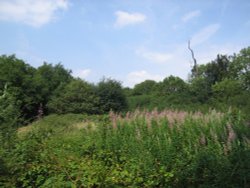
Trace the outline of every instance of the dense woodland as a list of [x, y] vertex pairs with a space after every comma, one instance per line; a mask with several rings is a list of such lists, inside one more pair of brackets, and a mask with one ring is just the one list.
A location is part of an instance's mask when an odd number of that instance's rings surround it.
[[[79, 78], [74, 78], [69, 70], [61, 64], [50, 64], [45, 62], [42, 66], [35, 68], [13, 55], [9, 56], [4, 55], [0, 56], [0, 139], [1, 143], [0, 154], [0, 186], [11, 187], [108, 187], [112, 186], [131, 187], [181, 187], [185, 185], [192, 187], [198, 187], [202, 185], [210, 187], [248, 187], [250, 182], [250, 165], [247, 159], [250, 155], [249, 145], [250, 95], [250, 46], [233, 55], [219, 55], [211, 62], [193, 67], [187, 80], [174, 76], [169, 76], [160, 82], [147, 80], [134, 86], [134, 88], [124, 88], [121, 82], [110, 78], [103, 78], [98, 84], [93, 84]], [[79, 123], [84, 121], [90, 129], [84, 131], [84, 138], [75, 131], [73, 136], [67, 127], [73, 123]], [[164, 128], [165, 124], [172, 125], [170, 119], [175, 116], [178, 121], [186, 125], [183, 134], [177, 134], [179, 128], [173, 130]], [[40, 128], [30, 134], [26, 134], [20, 141], [17, 133], [20, 128], [32, 126]], [[204, 129], [196, 129], [197, 125], [203, 121]], [[234, 141], [236, 136], [238, 144], [230, 146], [229, 142]], [[91, 131], [96, 126], [102, 127], [99, 132]], [[140, 121], [147, 125], [147, 130], [140, 126]], [[65, 132], [65, 136], [56, 135], [57, 131]], [[212, 131], [224, 136], [213, 137]], [[151, 123], [159, 126], [159, 128], [151, 128]], [[169, 132], [168, 139], [161, 132]], [[51, 148], [58, 152], [53, 157]], [[145, 141], [138, 145], [142, 136]], [[67, 148], [64, 143], [75, 146]], [[219, 113], [211, 112], [214, 108]], [[112, 128], [104, 129], [109, 124]], [[154, 149], [148, 148], [151, 143]], [[86, 166], [87, 161], [92, 168]], [[213, 169], [210, 165], [218, 167]], [[237, 127], [232, 129], [232, 124]], [[82, 173], [87, 170], [87, 175]], [[66, 157], [71, 156], [74, 160]], [[200, 113], [197, 117], [196, 111]], [[129, 128], [118, 128], [124, 126]], [[149, 154], [148, 158], [143, 158]]]

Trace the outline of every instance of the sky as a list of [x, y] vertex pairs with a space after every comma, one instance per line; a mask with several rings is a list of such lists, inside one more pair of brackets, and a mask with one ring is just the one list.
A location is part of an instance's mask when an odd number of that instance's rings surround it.
[[240, 49], [250, 46], [250, 0], [244, 0], [139, 0], [11, 0], [0, 0], [0, 55], [8, 55], [15, 54], [17, 58], [22, 59], [34, 67], [39, 67], [45, 62], [54, 64], [61, 63], [66, 69], [70, 69], [75, 77], [79, 77], [91, 83], [98, 83], [103, 77], [115, 79], [122, 82], [123, 86], [130, 87], [147, 79], [160, 81], [171, 75], [178, 76], [187, 81], [192, 65], [192, 58], [187, 46], [189, 39], [198, 64], [203, 64], [215, 59], [217, 54], [229, 54], [238, 53]]

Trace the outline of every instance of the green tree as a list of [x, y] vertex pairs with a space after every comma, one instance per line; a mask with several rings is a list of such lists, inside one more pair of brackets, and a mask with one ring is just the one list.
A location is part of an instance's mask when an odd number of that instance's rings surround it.
[[234, 79], [240, 80], [243, 84], [244, 85], [244, 89], [249, 90], [250, 90], [250, 47], [249, 47], [241, 50], [240, 53], [234, 56], [233, 61], [230, 65], [230, 77]]
[[229, 76], [229, 66], [231, 62], [229, 57], [225, 55], [217, 55], [217, 59], [208, 64], [207, 67], [206, 74], [209, 80], [212, 84], [214, 84], [221, 81]]
[[157, 84], [154, 80], [146, 80], [140, 83], [135, 85], [133, 89], [133, 95], [148, 95], [154, 93], [156, 88]]
[[204, 65], [198, 65], [197, 70], [198, 73], [196, 77], [192, 76], [191, 77], [190, 84], [191, 82], [190, 89], [191, 93], [193, 97], [192, 97], [194, 101], [196, 101], [200, 103], [206, 103], [212, 96], [212, 86], [218, 82], [219, 82], [229, 77], [229, 69], [232, 59], [233, 58], [226, 56], [228, 55], [217, 55], [216, 59]]
[[[207, 80], [207, 82], [210, 86], [220, 81], [229, 76], [229, 67], [231, 63], [232, 59], [233, 58], [226, 56], [228, 55], [217, 55], [217, 58], [214, 60], [210, 62], [205, 65], [199, 65], [197, 68], [198, 73], [197, 77], [201, 77]], [[195, 79], [194, 76], [193, 78]]]
[[133, 89], [129, 88], [130, 87], [125, 87], [124, 89], [123, 87], [123, 91], [126, 97], [129, 97], [133, 95]]
[[21, 60], [16, 58], [14, 55], [10, 56], [6, 56], [4, 55], [0, 57], [0, 89], [4, 90], [3, 89], [4, 87], [8, 82], [8, 90], [14, 97], [20, 106], [21, 111], [21, 115], [26, 119], [31, 119], [36, 115], [38, 102], [38, 98], [35, 84], [33, 78], [35, 74], [36, 70], [36, 69], [25, 63]]
[[122, 111], [126, 109], [127, 109], [127, 100], [121, 85], [121, 83], [115, 80], [111, 79], [103, 79], [103, 80], [99, 82], [96, 88], [96, 92], [100, 99], [100, 103], [99, 103], [101, 111], [104, 112], [109, 112], [110, 110], [117, 111]]
[[179, 94], [185, 92], [188, 90], [188, 86], [186, 82], [184, 82], [181, 78], [177, 77], [170, 75], [172, 76], [167, 77], [161, 82], [159, 86], [159, 90], [160, 94], [165, 96], [167, 95], [176, 94], [174, 95]]
[[212, 86], [212, 90], [215, 97], [217, 98], [224, 99], [228, 102], [229, 98], [234, 96], [239, 95], [242, 93], [243, 88], [241, 84], [238, 80], [225, 79], [220, 82], [218, 82]]
[[38, 68], [34, 77], [35, 82], [36, 86], [36, 91], [39, 95], [38, 102], [39, 100], [39, 107], [41, 108], [42, 105], [45, 114], [47, 114], [47, 111], [46, 106], [56, 90], [60, 87], [61, 88], [63, 87], [73, 79], [71, 75], [71, 71], [64, 68], [60, 63], [55, 65], [49, 64], [45, 62], [42, 66], [38, 67]]
[[9, 148], [12, 142], [12, 138], [15, 133], [15, 130], [18, 126], [20, 124], [21, 118], [20, 108], [18, 102], [9, 90], [7, 85], [6, 83], [4, 89], [1, 93], [0, 91], [0, 135], [1, 147], [5, 147]]
[[180, 106], [184, 106], [190, 104], [191, 99], [190, 95], [189, 84], [185, 82], [185, 81], [178, 77], [174, 76], [170, 75], [172, 76], [167, 77], [161, 82], [157, 84], [156, 93], [156, 97], [152, 98], [152, 103], [155, 104], [162, 109], [168, 107], [172, 107], [176, 108]]
[[212, 90], [211, 85], [206, 78], [202, 77], [197, 77], [193, 79], [192, 79], [190, 83], [190, 92], [192, 97], [192, 101], [195, 102], [202, 103], [206, 103], [212, 95]]
[[62, 86], [58, 88], [54, 95], [48, 104], [49, 111], [52, 113], [62, 114], [69, 113], [82, 113], [93, 114], [98, 112], [98, 108], [99, 98], [95, 95], [94, 88], [93, 86], [84, 81], [80, 79], [77, 79], [73, 80], [65, 86], [66, 87]]

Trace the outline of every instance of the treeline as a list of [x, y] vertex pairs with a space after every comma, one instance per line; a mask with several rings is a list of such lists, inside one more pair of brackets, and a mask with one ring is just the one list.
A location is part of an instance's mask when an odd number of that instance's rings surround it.
[[78, 78], [74, 78], [71, 74], [71, 71], [64, 68], [63, 65], [59, 64], [54, 65], [46, 63], [39, 67], [35, 68], [14, 56], [6, 56], [4, 55], [0, 57], [0, 125], [9, 125], [13, 126], [21, 123], [24, 124], [32, 121], [44, 116], [52, 113], [61, 114], [71, 113], [94, 114], [101, 114], [109, 112], [112, 108], [113, 111], [122, 111], [127, 109], [126, 97], [123, 90], [121, 83], [112, 79], [103, 79], [96, 85], [92, 84]]
[[152, 80], [147, 80], [138, 84], [132, 89], [126, 88], [125, 91], [128, 98], [129, 108], [132, 109], [139, 107], [143, 108], [152, 109], [156, 107], [159, 109], [172, 108], [190, 110], [206, 110], [210, 108], [215, 108], [222, 111], [231, 108], [238, 110], [240, 110], [246, 114], [250, 114], [250, 47], [243, 49], [237, 54], [231, 55], [219, 55], [212, 61], [206, 64], [193, 67], [187, 81], [185, 81], [178, 77], [172, 76], [167, 77], [161, 82], [156, 82]]
[[148, 80], [136, 85], [133, 89], [127, 88], [123, 88], [120, 82], [112, 79], [102, 79], [98, 84], [92, 84], [78, 78], [73, 77], [70, 70], [65, 69], [61, 64], [54, 65], [46, 63], [36, 69], [15, 56], [8, 56], [4, 55], [0, 57], [0, 125], [13, 125], [21, 122], [23, 124], [52, 113], [61, 114], [72, 113], [101, 114], [109, 112], [110, 110], [119, 111], [133, 110], [137, 108], [143, 108], [152, 109], [156, 107], [159, 109], [170, 108], [178, 108], [190, 110], [197, 110], [197, 108], [216, 108], [220, 110], [230, 107], [241, 109], [245, 114], [250, 113], [250, 46], [233, 55], [218, 55], [216, 59], [204, 65], [200, 65], [193, 67], [187, 82], [176, 76], [168, 76], [161, 82], [156, 82], [152, 80]]

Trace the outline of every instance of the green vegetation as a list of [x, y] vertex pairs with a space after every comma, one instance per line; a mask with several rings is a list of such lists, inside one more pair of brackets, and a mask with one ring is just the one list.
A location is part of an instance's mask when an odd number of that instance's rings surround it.
[[218, 55], [216, 59], [204, 65], [198, 65], [195, 73], [193, 69], [188, 81], [186, 82], [178, 77], [172, 76], [167, 77], [161, 82], [156, 82], [148, 80], [138, 84], [132, 89], [125, 88], [125, 92], [127, 96], [130, 109], [131, 110], [138, 108], [144, 109], [144, 108], [152, 110], [156, 107], [162, 110], [166, 108], [183, 109], [190, 111], [200, 109], [198, 110], [206, 111], [211, 108], [214, 108], [225, 112], [230, 107], [238, 109], [244, 112], [250, 120], [250, 88], [250, 47], [243, 49], [238, 53], [232, 56], [222, 55]]
[[6, 85], [9, 93], [17, 105], [17, 109], [22, 119], [24, 124], [32, 121], [43, 115], [48, 115], [52, 113], [60, 114], [73, 113], [98, 114], [103, 114], [107, 113], [111, 110], [118, 112], [130, 110], [133, 111], [138, 108], [151, 110], [156, 107], [162, 110], [166, 108], [183, 109], [190, 111], [199, 109], [207, 111], [210, 107], [225, 111], [230, 107], [242, 110], [246, 115], [250, 114], [250, 76], [250, 47], [243, 49], [238, 53], [232, 56], [222, 55], [218, 55], [216, 59], [204, 65], [199, 65], [191, 71], [191, 74], [187, 82], [176, 76], [167, 77], [161, 82], [156, 82], [151, 80], [147, 80], [134, 86], [134, 88], [123, 88], [120, 82], [112, 79], [104, 79], [95, 85], [87, 82], [78, 78], [73, 78], [70, 70], [65, 69], [61, 64], [54, 65], [46, 63], [36, 69], [27, 64], [14, 56], [0, 56], [0, 94], [2, 94]]
[[189, 79], [185, 81], [178, 77], [172, 76], [167, 77], [161, 82], [147, 80], [138, 84], [133, 88], [123, 88], [120, 82], [112, 79], [104, 79], [96, 84], [91, 84], [79, 78], [73, 78], [70, 70], [65, 69], [61, 64], [54, 65], [46, 63], [36, 69], [14, 56], [0, 56], [0, 187], [152, 187], [249, 187], [250, 183], [250, 115], [250, 46], [232, 56], [218, 55], [216, 59], [204, 65], [199, 65], [192, 70]]
[[86, 82], [82, 80], [78, 79], [74, 80], [73, 80], [64, 87], [58, 89], [52, 97], [48, 104], [49, 112], [54, 113], [60, 114], [71, 113], [85, 113], [90, 114], [97, 113], [98, 109], [97, 110], [99, 99], [94, 93], [94, 87]]
[[213, 111], [203, 114], [199, 112], [193, 113], [166, 110], [161, 112], [155, 110], [151, 112], [145, 111], [137, 111], [133, 113], [128, 113], [124, 116], [111, 112], [109, 116], [89, 116], [69, 114], [61, 116], [51, 115], [28, 126], [18, 129], [16, 141], [11, 151], [4, 153], [5, 174], [2, 178], [2, 185], [9, 187], [112, 187], [220, 187], [247, 187], [250, 182], [249, 162], [250, 152], [250, 128], [244, 124], [240, 114], [231, 115], [232, 111], [224, 114]]

